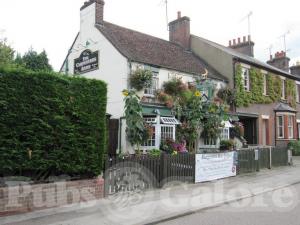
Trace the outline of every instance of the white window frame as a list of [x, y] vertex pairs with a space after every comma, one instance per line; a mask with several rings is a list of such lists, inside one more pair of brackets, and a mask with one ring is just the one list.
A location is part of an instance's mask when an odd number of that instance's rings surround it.
[[[284, 115], [277, 115], [277, 125], [276, 123], [277, 127], [277, 137], [281, 139], [283, 139], [285, 135], [284, 128]], [[282, 118], [282, 124], [279, 123], [280, 119], [279, 121], [279, 118]], [[280, 130], [282, 131], [282, 135], [280, 137], [280, 132], [281, 134]]]
[[[153, 137], [142, 144], [142, 148], [145, 150], [150, 150], [155, 148], [158, 149], [160, 148], [160, 145], [163, 140], [163, 136], [166, 129], [167, 129], [168, 134], [168, 138], [170, 138], [175, 141], [176, 133], [176, 125], [180, 123], [173, 117], [163, 117], [157, 116], [155, 117], [144, 117], [145, 122], [149, 124], [149, 126], [153, 127], [154, 129]], [[155, 139], [154, 145], [152, 144], [147, 144], [154, 140]], [[166, 118], [171, 119], [175, 123], [171, 123], [171, 120], [165, 120]], [[168, 124], [166, 123], [169, 122]]]
[[288, 115], [288, 137], [289, 139], [293, 139], [294, 137], [294, 120], [293, 122], [294, 116], [290, 115]]
[[267, 95], [267, 74], [265, 73], [263, 73], [263, 94], [266, 95]]
[[221, 141], [224, 140], [229, 140], [230, 139], [229, 128], [230, 127], [226, 127], [221, 129], [220, 139]]
[[156, 93], [159, 88], [159, 79], [158, 72], [151, 71], [152, 73], [152, 78], [151, 87], [147, 88], [145, 88], [144, 92], [144, 96], [149, 97], [154, 97]]
[[169, 139], [175, 140], [175, 125], [161, 125], [160, 128], [160, 144], [163, 141], [167, 141], [165, 140]]
[[243, 86], [245, 90], [246, 91], [250, 91], [250, 72], [249, 68], [242, 67], [242, 74], [243, 82]]

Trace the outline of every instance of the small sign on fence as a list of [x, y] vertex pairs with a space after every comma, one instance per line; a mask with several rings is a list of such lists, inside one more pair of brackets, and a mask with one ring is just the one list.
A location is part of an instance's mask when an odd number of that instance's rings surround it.
[[197, 183], [215, 180], [224, 178], [229, 177], [236, 176], [235, 152], [229, 152], [225, 153], [205, 154], [198, 154], [196, 155], [195, 176], [195, 182]]
[[257, 148], [255, 151], [255, 161], [258, 161], [259, 159], [259, 150]]

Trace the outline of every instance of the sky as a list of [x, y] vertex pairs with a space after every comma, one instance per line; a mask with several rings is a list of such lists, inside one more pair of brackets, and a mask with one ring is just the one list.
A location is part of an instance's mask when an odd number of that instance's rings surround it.
[[[227, 46], [228, 40], [248, 35], [248, 24], [247, 15], [252, 12], [250, 19], [250, 28], [252, 39], [255, 43], [255, 57], [266, 62], [269, 58], [269, 47], [272, 46], [272, 53], [284, 50], [283, 34], [287, 33], [286, 38], [287, 53], [291, 59], [291, 65], [300, 59], [300, 19], [299, 12], [300, 4], [299, 0], [272, 1], [268, 0], [253, 0], [249, 1], [239, 0], [168, 0], [168, 21], [176, 19], [177, 11], [181, 11], [183, 16], [191, 17], [191, 33]], [[45, 49], [55, 70], [59, 70], [70, 47], [79, 29], [80, 19], [80, 8], [85, 0], [0, 0], [0, 38], [7, 38], [9, 44], [18, 52], [22, 54], [32, 47], [39, 52]], [[106, 21], [168, 40], [165, 0], [106, 0], [104, 16]]]

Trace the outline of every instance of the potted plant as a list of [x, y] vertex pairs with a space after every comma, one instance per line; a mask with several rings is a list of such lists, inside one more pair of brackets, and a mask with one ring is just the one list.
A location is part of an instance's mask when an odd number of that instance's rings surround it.
[[220, 143], [220, 150], [223, 151], [227, 151], [225, 150], [232, 151], [235, 145], [234, 141], [231, 139], [227, 140], [222, 140]]
[[129, 77], [130, 86], [136, 90], [136, 93], [141, 99], [144, 93], [144, 89], [147, 88], [151, 87], [152, 83], [152, 72], [148, 70], [138, 69], [131, 74], [130, 79]]

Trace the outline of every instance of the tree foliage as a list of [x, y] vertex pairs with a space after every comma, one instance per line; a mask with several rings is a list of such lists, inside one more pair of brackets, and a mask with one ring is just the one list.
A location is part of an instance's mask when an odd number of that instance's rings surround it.
[[13, 63], [14, 61], [14, 56], [15, 52], [13, 48], [7, 44], [7, 43], [6, 39], [0, 41], [0, 66], [8, 65]]
[[46, 51], [44, 50], [40, 53], [38, 53], [34, 50], [32, 48], [28, 50], [23, 56], [17, 55], [15, 62], [19, 65], [20, 65], [27, 69], [35, 71], [53, 71], [53, 69], [51, 65], [49, 64], [49, 60]]

